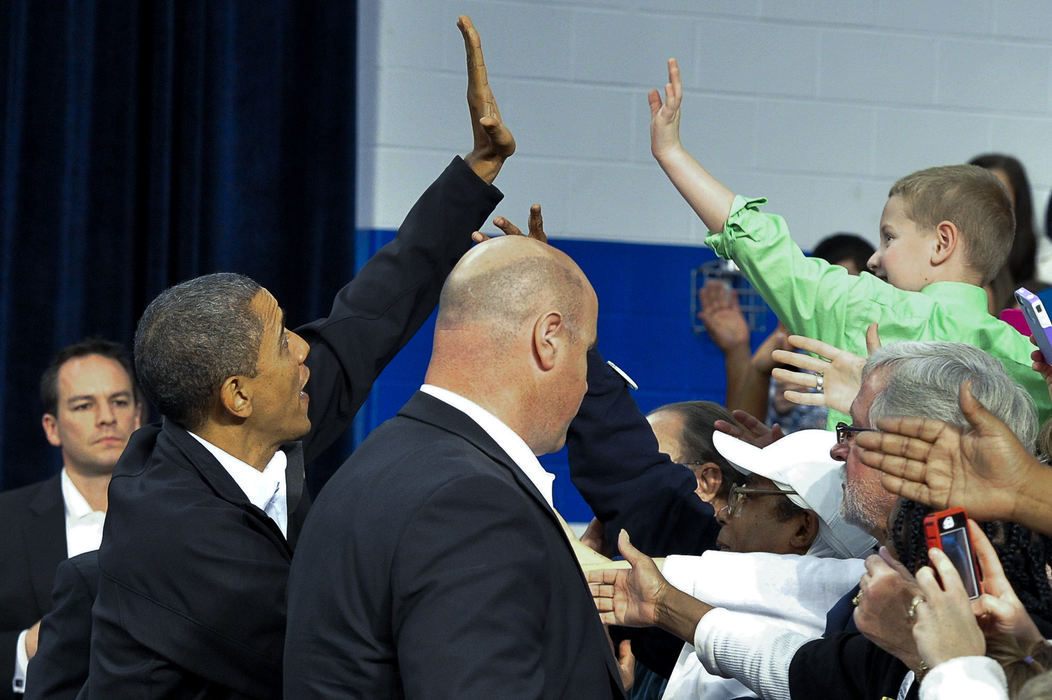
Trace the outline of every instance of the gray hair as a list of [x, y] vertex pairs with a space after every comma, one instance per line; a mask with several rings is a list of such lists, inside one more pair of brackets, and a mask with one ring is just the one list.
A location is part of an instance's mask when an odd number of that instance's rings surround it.
[[263, 332], [262, 322], [251, 307], [252, 300], [262, 287], [248, 277], [232, 273], [218, 273], [195, 278], [167, 289], [150, 303], [138, 323], [134, 345], [134, 361], [143, 392], [162, 414], [191, 431], [203, 424], [222, 384], [227, 378], [237, 375], [254, 376]]
[[869, 421], [872, 426], [881, 418], [892, 416], [913, 416], [938, 419], [963, 428], [969, 426], [959, 407], [959, 389], [963, 381], [971, 380], [973, 395], [994, 415], [1007, 424], [1028, 450], [1033, 450], [1037, 427], [1036, 407], [1033, 399], [1022, 387], [1009, 377], [1000, 361], [975, 346], [963, 343], [922, 341], [907, 341], [893, 344], [875, 351], [866, 362], [862, 374], [863, 382], [873, 371], [887, 369], [887, 384], [870, 405]]

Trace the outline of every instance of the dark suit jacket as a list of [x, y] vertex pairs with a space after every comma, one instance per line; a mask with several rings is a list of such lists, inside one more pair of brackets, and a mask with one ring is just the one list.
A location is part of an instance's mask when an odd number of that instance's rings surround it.
[[56, 569], [67, 556], [64, 501], [62, 496], [60, 477], [56, 475], [48, 480], [0, 494], [0, 560], [3, 564], [4, 574], [0, 579], [0, 698], [21, 698], [10, 689], [14, 671], [16, 641], [19, 634], [42, 618], [51, 608], [51, 591]]
[[532, 483], [486, 433], [461, 411], [419, 391], [396, 416], [375, 430], [329, 482], [316, 503], [303, 532], [290, 577], [285, 692], [288, 698], [610, 698], [623, 696], [617, 671], [583, 575], [556, 517]]
[[[909, 669], [900, 661], [857, 632], [844, 632], [834, 636], [813, 640], [802, 646], [793, 657], [789, 671], [790, 694], [793, 699], [836, 698], [840, 700], [867, 700], [885, 697], [895, 698]], [[915, 682], [906, 696], [908, 700], [918, 698], [919, 684]]]
[[[632, 396], [624, 379], [607, 365], [597, 348], [588, 353], [588, 389], [580, 408], [568, 431], [567, 444], [571, 479], [598, 519], [604, 524], [605, 540], [616, 548], [618, 532], [622, 529], [629, 531], [634, 546], [654, 557], [674, 554], [700, 555], [715, 545], [720, 527], [711, 506], [696, 496], [697, 480], [690, 468], [672, 462], [666, 454], [660, 452], [653, 432]], [[630, 637], [634, 654], [639, 662], [666, 678], [670, 676], [682, 648], [682, 641], [660, 629], [612, 630], [615, 639]]]
[[652, 430], [633, 399], [623, 378], [609, 367], [596, 348], [588, 353], [588, 389], [581, 406], [568, 431], [567, 444], [571, 479], [598, 519], [604, 524], [607, 541], [616, 545], [618, 531], [623, 528], [630, 533], [633, 545], [650, 556], [666, 556], [672, 554], [700, 555], [714, 546], [720, 527], [711, 506], [696, 496], [697, 480], [690, 468], [672, 462], [666, 454], [660, 452]]
[[192, 697], [197, 698], [281, 698], [286, 586], [292, 550], [308, 502], [302, 497], [303, 465], [345, 431], [379, 372], [432, 312], [447, 273], [470, 245], [470, 237], [501, 198], [498, 190], [480, 179], [457, 157], [413, 207], [394, 241], [383, 247], [337, 296], [329, 316], [297, 330], [312, 346], [308, 357], [311, 431], [302, 442], [288, 446], [288, 541], [264, 512], [251, 504], [234, 481], [208, 451], [182, 428], [171, 423], [137, 430], [117, 467], [109, 489], [109, 508], [99, 558], [99, 592], [93, 613], [89, 691], [92, 698]]
[[23, 700], [74, 700], [87, 679], [91, 629], [91, 612], [98, 585], [98, 562], [97, 551], [91, 551], [63, 561], [57, 569], [53, 593], [54, 608], [42, 619], [37, 652], [28, 667], [27, 689]]

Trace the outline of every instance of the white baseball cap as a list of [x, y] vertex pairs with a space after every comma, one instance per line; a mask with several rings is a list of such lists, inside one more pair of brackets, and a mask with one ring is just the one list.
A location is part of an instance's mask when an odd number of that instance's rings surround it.
[[716, 449], [736, 470], [747, 475], [754, 474], [770, 479], [779, 490], [796, 492], [785, 494], [797, 506], [814, 511], [820, 518], [819, 534], [808, 553], [819, 556], [836, 556], [840, 558], [864, 557], [873, 550], [876, 540], [859, 528], [844, 521], [841, 512], [843, 497], [843, 463], [832, 459], [828, 454], [836, 441], [836, 432], [823, 430], [802, 430], [790, 434], [763, 448], [759, 448], [724, 433], [714, 432], [713, 439]]

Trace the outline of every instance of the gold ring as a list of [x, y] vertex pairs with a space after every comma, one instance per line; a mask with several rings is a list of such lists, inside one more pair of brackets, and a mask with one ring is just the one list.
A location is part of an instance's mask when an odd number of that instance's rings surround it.
[[852, 601], [853, 606], [857, 607], [860, 603], [862, 599], [863, 594], [861, 589], [858, 594], [853, 597]]
[[823, 392], [824, 382], [824, 375], [820, 373], [816, 375], [816, 392]]
[[907, 613], [908, 618], [914, 619], [916, 615], [916, 609], [919, 604], [926, 602], [924, 598], [918, 595], [914, 597], [908, 610]]

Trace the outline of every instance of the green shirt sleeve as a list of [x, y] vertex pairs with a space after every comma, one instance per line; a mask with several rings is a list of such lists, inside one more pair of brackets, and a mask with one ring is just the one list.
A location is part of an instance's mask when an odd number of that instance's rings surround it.
[[[904, 291], [866, 272], [854, 277], [843, 268], [817, 258], [807, 258], [792, 239], [785, 219], [760, 211], [767, 199], [736, 197], [723, 232], [709, 234], [705, 241], [719, 256], [733, 260], [791, 333], [815, 338], [863, 357], [867, 355], [865, 333], [870, 323], [877, 322], [883, 344], [907, 340], [935, 340], [975, 344], [998, 358], [1014, 380], [1022, 384], [1035, 400], [1041, 421], [1052, 415], [1052, 404], [1045, 381], [1031, 368], [1029, 339], [987, 312], [985, 291], [973, 285], [953, 282], [934, 283], [919, 292]], [[849, 419], [831, 410], [828, 425]]]

